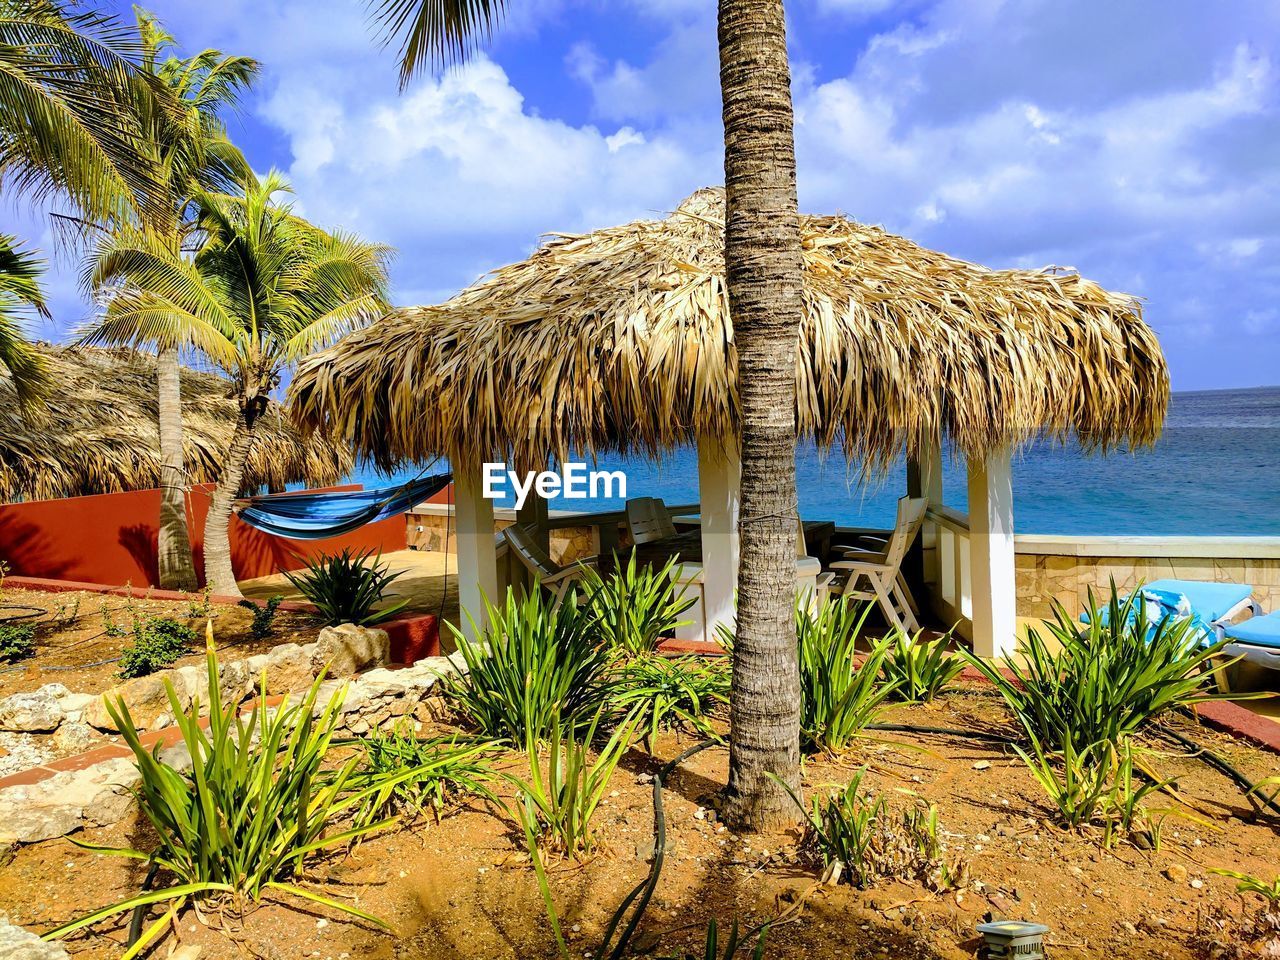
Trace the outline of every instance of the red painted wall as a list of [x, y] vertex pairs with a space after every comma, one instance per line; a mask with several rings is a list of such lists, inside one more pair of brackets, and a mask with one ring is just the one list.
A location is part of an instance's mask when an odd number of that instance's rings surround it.
[[[157, 531], [161, 491], [153, 489], [122, 493], [0, 505], [0, 558], [6, 561], [15, 575], [116, 585], [153, 585], [157, 578]], [[313, 541], [294, 541], [263, 533], [233, 518], [230, 533], [233, 566], [239, 579], [249, 579], [303, 566], [305, 559], [349, 547], [389, 552], [406, 548], [406, 526], [403, 518], [396, 517], [364, 527], [345, 536]], [[209, 486], [194, 487], [188, 501], [188, 518], [198, 573], [203, 575], [203, 532], [210, 501]], [[360, 489], [359, 484], [325, 489]]]

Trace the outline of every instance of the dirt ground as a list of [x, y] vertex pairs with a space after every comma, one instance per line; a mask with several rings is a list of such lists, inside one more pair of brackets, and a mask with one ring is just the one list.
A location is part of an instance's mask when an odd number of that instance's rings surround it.
[[[277, 610], [272, 635], [261, 643], [250, 638], [251, 611], [234, 605], [207, 604], [201, 594], [192, 594], [189, 601], [161, 601], [85, 592], [52, 593], [9, 589], [0, 594], [0, 606], [37, 608], [41, 613], [29, 619], [9, 619], [21, 611], [0, 608], [0, 622], [35, 624], [36, 655], [11, 664], [0, 664], [0, 698], [56, 682], [77, 693], [99, 693], [117, 683], [118, 658], [123, 647], [133, 642], [132, 627], [135, 620], [149, 617], [170, 618], [193, 628], [202, 639], [206, 621], [212, 618], [219, 648], [231, 648], [237, 658], [259, 653], [278, 643], [313, 641], [320, 628], [320, 620], [312, 615]], [[200, 642], [190, 656], [178, 661], [178, 665], [200, 661], [204, 651]]]
[[[739, 836], [716, 821], [712, 803], [727, 774], [727, 752], [716, 746], [684, 762], [664, 793], [669, 836], [665, 869], [633, 947], [658, 958], [701, 954], [700, 939], [708, 919], [751, 927], [782, 916], [768, 935], [769, 958], [974, 957], [980, 943], [974, 928], [989, 913], [1045, 923], [1052, 956], [1205, 957], [1198, 943], [1209, 909], [1237, 914], [1244, 908], [1231, 880], [1208, 872], [1223, 866], [1271, 879], [1277, 872], [1280, 820], [1258, 816], [1231, 781], [1163, 738], [1148, 738], [1152, 762], [1167, 776], [1176, 776], [1181, 798], [1207, 825], [1170, 815], [1158, 853], [1123, 844], [1107, 851], [1094, 840], [1050, 825], [1044, 794], [1018, 759], [999, 746], [950, 736], [882, 732], [840, 760], [811, 760], [805, 765], [806, 790], [821, 791], [867, 766], [866, 784], [896, 797], [914, 794], [938, 805], [949, 854], [968, 862], [971, 883], [963, 890], [934, 895], [916, 884], [886, 883], [866, 891], [821, 885], [819, 866], [802, 853], [799, 828], [771, 835]], [[312, 905], [268, 904], [242, 918], [207, 916], [208, 927], [188, 909], [179, 922], [177, 943], [201, 945], [201, 960], [245, 957], [398, 960], [553, 957], [557, 954], [530, 862], [508, 816], [477, 801], [440, 822], [396, 827], [346, 853], [318, 861], [308, 876], [326, 895], [345, 899], [389, 922], [391, 934]], [[669, 734], [659, 740], [656, 759], [637, 749], [626, 757], [597, 816], [598, 848], [586, 862], [562, 862], [550, 868], [552, 888], [574, 956], [593, 956], [612, 911], [647, 871], [653, 840], [651, 773], [691, 742]], [[136, 892], [141, 878], [136, 864], [88, 852], [63, 839], [21, 848], [0, 871], [0, 908], [26, 927], [43, 929]], [[1008, 716], [990, 687], [969, 683], [930, 705], [893, 707], [886, 721], [983, 730], [1003, 729]], [[1180, 719], [1172, 723], [1256, 780], [1276, 773], [1278, 758]], [[124, 920], [66, 942], [77, 958], [118, 957], [126, 933]], [[85, 833], [81, 840], [103, 844], [146, 843], [146, 830], [136, 824]], [[510, 754], [499, 763], [516, 770], [523, 759]], [[166, 956], [175, 942], [171, 936], [153, 955]]]

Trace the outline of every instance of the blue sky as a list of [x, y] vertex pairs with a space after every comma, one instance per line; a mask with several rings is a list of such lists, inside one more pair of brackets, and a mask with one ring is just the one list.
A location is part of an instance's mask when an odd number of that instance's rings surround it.
[[[1280, 383], [1280, 3], [1257, 0], [794, 0], [788, 3], [802, 209], [840, 211], [949, 253], [998, 267], [1073, 266], [1105, 285], [1140, 295], [1171, 362], [1176, 390]], [[325, 226], [342, 226], [398, 247], [394, 297], [399, 304], [442, 301], [486, 270], [526, 255], [543, 232], [584, 230], [670, 210], [697, 187], [722, 180], [714, 11], [712, 0], [512, 0], [511, 15], [483, 56], [440, 77], [425, 76], [399, 94], [393, 53], [376, 47], [362, 0], [154, 0], [153, 8], [188, 51], [208, 46], [260, 58], [265, 74], [231, 130], [257, 169], [277, 166], [291, 175], [302, 211]], [[74, 263], [56, 263], [49, 284], [58, 320], [33, 332], [55, 340], [90, 311], [76, 294]], [[51, 240], [40, 217], [7, 203], [19, 231], [47, 249]]]

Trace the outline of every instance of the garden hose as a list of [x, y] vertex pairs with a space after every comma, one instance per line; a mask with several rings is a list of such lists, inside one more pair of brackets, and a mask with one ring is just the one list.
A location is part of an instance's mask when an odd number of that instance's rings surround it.
[[[126, 944], [126, 949], [132, 948], [143, 933], [143, 924], [150, 905], [144, 904], [135, 907], [132, 912]], [[159, 864], [153, 861], [150, 865], [141, 886], [141, 894], [149, 891], [159, 871]]]
[[886, 723], [884, 724], [868, 724], [865, 729], [884, 732], [903, 732], [938, 735], [946, 735], [1008, 745], [1016, 745], [1016, 740], [1005, 735], [979, 731], [943, 727], [923, 726], [908, 724]]
[[[708, 739], [692, 746], [664, 765], [653, 779], [654, 813], [654, 851], [651, 866], [647, 875], [623, 900], [613, 915], [607, 928], [601, 946], [595, 954], [607, 960], [617, 960], [621, 957], [642, 917], [656, 888], [664, 860], [666, 840], [665, 816], [662, 795], [663, 783], [682, 762], [711, 746], [724, 746], [720, 739]], [[609, 948], [614, 934], [634, 902], [635, 908], [616, 944]]]
[[1221, 757], [1195, 741], [1171, 729], [1162, 729], [1161, 733], [1187, 749], [1193, 751], [1192, 756], [1197, 757], [1226, 776], [1244, 790], [1246, 796], [1256, 796], [1259, 802], [1274, 814], [1280, 815], [1280, 805], [1275, 799], [1265, 796], [1258, 791], [1258, 785], [1251, 782], [1244, 774]]

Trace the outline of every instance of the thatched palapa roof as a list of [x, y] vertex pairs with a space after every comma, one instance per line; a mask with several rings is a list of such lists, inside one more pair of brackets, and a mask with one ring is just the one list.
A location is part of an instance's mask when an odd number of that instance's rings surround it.
[[[693, 440], [700, 430], [727, 437], [737, 430], [736, 361], [724, 282], [722, 189], [698, 191], [664, 220], [639, 221], [582, 235], [553, 235], [527, 260], [494, 271], [443, 305], [401, 309], [304, 363], [291, 388], [295, 411], [304, 421], [343, 438], [383, 466], [445, 454], [458, 463], [485, 458], [541, 467], [547, 457], [611, 450], [654, 452]], [[842, 444], [849, 458], [873, 470], [946, 434], [965, 455], [980, 455], [1043, 434], [1099, 449], [1152, 443], [1161, 430], [1169, 392], [1166, 362], [1136, 299], [1064, 271], [992, 270], [931, 251], [903, 238], [840, 216], [802, 216], [806, 310], [799, 342], [797, 414], [800, 433], [827, 447]]]
[[[159, 462], [155, 358], [125, 349], [44, 347], [40, 348], [49, 367], [53, 387], [47, 400], [25, 416], [15, 403], [11, 380], [0, 372], [0, 500], [41, 499], [155, 487], [159, 480]], [[274, 402], [261, 422], [248, 466], [246, 488], [282, 488], [286, 483], [331, 484], [352, 470], [353, 460], [348, 449], [316, 433], [304, 438]], [[236, 420], [236, 403], [228, 397], [229, 382], [220, 376], [184, 368], [181, 376], [186, 464], [191, 483], [216, 481]]]

